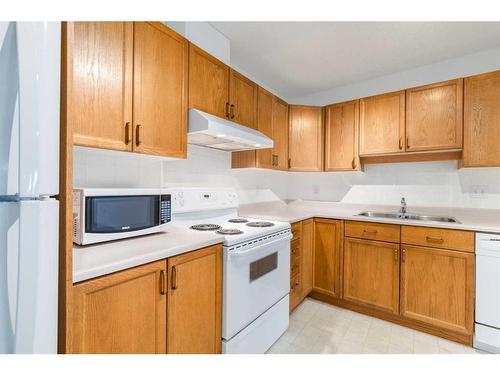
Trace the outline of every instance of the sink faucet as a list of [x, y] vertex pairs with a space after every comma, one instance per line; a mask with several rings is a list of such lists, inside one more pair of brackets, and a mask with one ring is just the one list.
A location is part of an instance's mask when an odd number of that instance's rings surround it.
[[399, 214], [399, 216], [403, 218], [406, 217], [407, 209], [407, 205], [404, 197], [402, 197], [400, 205]]

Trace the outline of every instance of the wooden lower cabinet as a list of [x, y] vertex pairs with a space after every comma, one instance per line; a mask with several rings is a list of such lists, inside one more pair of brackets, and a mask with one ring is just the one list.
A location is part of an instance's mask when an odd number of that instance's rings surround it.
[[313, 280], [313, 247], [314, 223], [313, 219], [310, 219], [292, 224], [292, 230], [293, 238], [291, 244], [290, 273], [290, 312], [294, 309], [305, 299], [312, 290]]
[[332, 297], [341, 298], [341, 259], [342, 253], [341, 249], [342, 245], [342, 221], [338, 220], [322, 219], [314, 219], [314, 244], [313, 267], [313, 283], [312, 287], [313, 291], [322, 293]]
[[301, 299], [303, 299], [312, 291], [313, 283], [313, 262], [314, 240], [314, 223], [313, 219], [310, 219], [302, 221], [301, 246], [301, 278], [302, 282], [301, 295]]
[[141, 354], [166, 353], [166, 295], [162, 294], [160, 281], [165, 275], [167, 261], [164, 260], [101, 277], [75, 285], [74, 290], [73, 352], [89, 354], [129, 354], [136, 353]]
[[404, 245], [402, 249], [401, 272], [401, 315], [408, 318], [459, 333], [469, 335], [473, 333], [474, 313], [474, 254], [456, 251]]
[[211, 247], [173, 257], [168, 259], [168, 301], [167, 324], [167, 353], [184, 354], [208, 354], [221, 353], [221, 318], [222, 296], [222, 253], [220, 244]]
[[222, 261], [222, 249], [220, 244], [176, 256], [83, 282], [74, 286], [74, 305], [72, 353], [135, 354], [196, 353], [221, 353]]
[[399, 312], [399, 244], [387, 243], [383, 242], [346, 238], [344, 242], [344, 255], [343, 260], [344, 264], [343, 273], [343, 298], [349, 301], [370, 306], [374, 308], [379, 309], [396, 314]]

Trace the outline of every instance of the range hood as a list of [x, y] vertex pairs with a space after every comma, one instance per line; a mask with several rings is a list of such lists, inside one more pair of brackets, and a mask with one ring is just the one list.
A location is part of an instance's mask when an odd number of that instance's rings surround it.
[[257, 130], [249, 128], [204, 112], [194, 109], [190, 109], [188, 121], [188, 144], [203, 146], [226, 151], [240, 151], [258, 149], [273, 148], [273, 140]]

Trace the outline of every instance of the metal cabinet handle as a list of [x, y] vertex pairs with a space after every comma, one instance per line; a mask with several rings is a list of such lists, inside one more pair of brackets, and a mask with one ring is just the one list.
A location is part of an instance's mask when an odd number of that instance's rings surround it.
[[138, 124], [136, 126], [136, 146], [140, 146], [142, 143], [142, 141], [140, 139], [140, 132], [141, 126], [142, 125]]
[[229, 117], [229, 102], [226, 102], [225, 105], [225, 115], [228, 119]]
[[444, 241], [444, 239], [443, 238], [439, 238], [435, 237], [426, 236], [426, 240], [429, 242], [439, 243], [443, 243]]
[[356, 169], [356, 165], [357, 166], [355, 158], [353, 158], [352, 161], [352, 169]]
[[131, 123], [130, 122], [126, 122], [125, 127], [125, 143], [126, 145], [130, 144], [131, 141], [130, 132]]
[[363, 232], [367, 234], [372, 234], [374, 235], [378, 233], [378, 231], [376, 230], [368, 230], [364, 229]]
[[397, 263], [398, 259], [398, 251], [396, 248], [394, 251], [394, 259]]
[[172, 290], [176, 290], [177, 288], [177, 279], [176, 275], [177, 273], [176, 268], [177, 267], [173, 266], [171, 272], [171, 288]]
[[235, 106], [236, 105], [232, 104], [230, 106], [230, 117], [232, 120], [235, 116]]
[[402, 140], [403, 139], [399, 138], [399, 149], [402, 150], [403, 149]]
[[288, 161], [288, 168], [291, 168], [291, 158], [289, 158]]
[[409, 149], [410, 147], [409, 141], [409, 137], [407, 135], [406, 140], [406, 148]]
[[272, 157], [272, 166], [278, 166], [278, 155], [273, 154]]
[[167, 279], [165, 270], [161, 270], [160, 273], [160, 291], [161, 295], [165, 295], [167, 294], [166, 289], [167, 291], [166, 284], [166, 279]]
[[406, 260], [406, 249], [403, 249], [402, 252], [402, 262], [404, 263]]

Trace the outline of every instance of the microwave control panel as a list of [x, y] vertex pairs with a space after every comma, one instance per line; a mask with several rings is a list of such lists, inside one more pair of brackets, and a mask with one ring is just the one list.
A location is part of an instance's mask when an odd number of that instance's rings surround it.
[[161, 195], [160, 200], [160, 224], [164, 224], [170, 222], [171, 220], [171, 197], [170, 193], [165, 195]]

